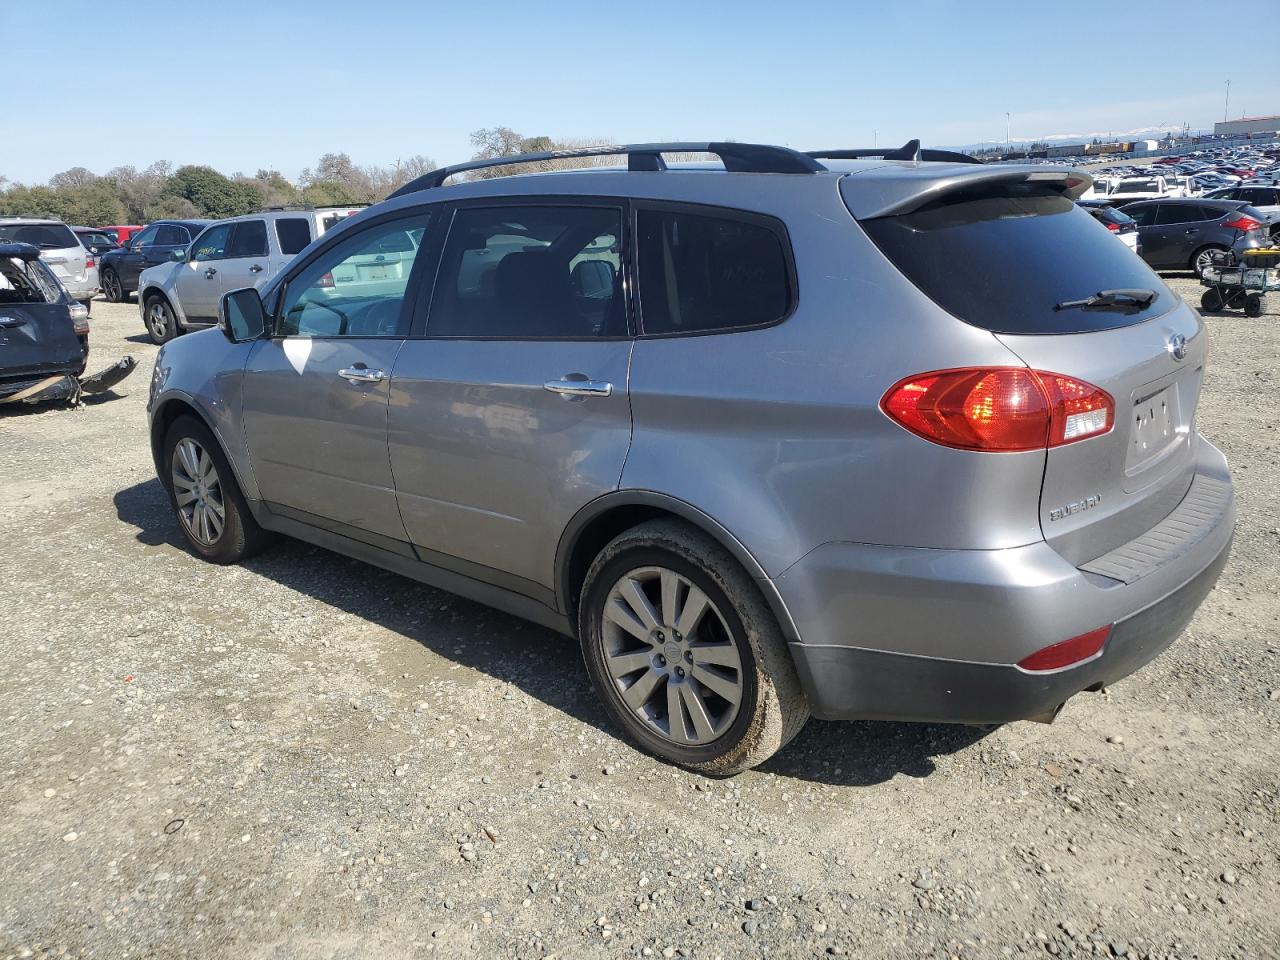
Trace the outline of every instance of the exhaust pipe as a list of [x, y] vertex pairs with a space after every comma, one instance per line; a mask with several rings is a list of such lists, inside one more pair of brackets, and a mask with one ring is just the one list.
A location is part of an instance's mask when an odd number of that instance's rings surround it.
[[1052, 724], [1064, 707], [1066, 700], [1051, 709], [1025, 718], [1029, 721], [1046, 724]]

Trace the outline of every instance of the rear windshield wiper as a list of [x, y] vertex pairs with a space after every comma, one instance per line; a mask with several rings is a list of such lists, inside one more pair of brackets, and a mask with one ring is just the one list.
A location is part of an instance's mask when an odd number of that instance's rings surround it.
[[1121, 289], [1101, 291], [1085, 299], [1063, 301], [1055, 305], [1054, 309], [1058, 311], [1076, 308], [1098, 307], [1129, 306], [1147, 307], [1157, 296], [1156, 291], [1148, 289]]

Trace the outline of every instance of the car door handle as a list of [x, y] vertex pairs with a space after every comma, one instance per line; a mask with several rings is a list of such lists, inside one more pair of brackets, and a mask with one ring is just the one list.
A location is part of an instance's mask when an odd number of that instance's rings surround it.
[[570, 375], [561, 379], [548, 381], [542, 385], [545, 390], [567, 397], [607, 397], [612, 394], [613, 384], [607, 381], [593, 380], [580, 376]]
[[360, 365], [338, 370], [338, 375], [350, 382], [379, 382], [386, 378], [387, 374], [380, 370], [372, 370]]
[[0, 317], [0, 329], [7, 329], [16, 328], [25, 325], [26, 320], [22, 318], [9, 316]]
[[212, 279], [217, 273], [217, 269], [210, 267], [205, 270], [204, 276], [208, 279]]
[[249, 272], [256, 274], [262, 272], [263, 268], [262, 265], [254, 264], [249, 267]]
[[1193, 235], [1199, 232], [1199, 228], [1190, 228], [1185, 231], [1185, 235]]

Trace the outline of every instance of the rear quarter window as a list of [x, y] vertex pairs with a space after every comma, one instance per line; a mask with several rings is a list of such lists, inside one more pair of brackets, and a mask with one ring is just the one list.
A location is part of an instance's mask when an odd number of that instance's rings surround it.
[[[1146, 264], [1108, 232], [1098, 230], [1087, 212], [1046, 184], [994, 184], [954, 192], [912, 213], [859, 221], [875, 244], [901, 272], [936, 303], [966, 323], [997, 333], [1024, 334], [1058, 334], [1115, 328], [1134, 324], [1169, 311], [1177, 301]], [[1153, 289], [1157, 295], [1147, 307], [1054, 309], [1059, 302], [1084, 298], [1105, 289]]]
[[280, 218], [275, 221], [275, 228], [280, 249], [282, 254], [289, 256], [297, 254], [311, 242], [311, 225], [308, 218]]
[[785, 230], [771, 218], [750, 214], [716, 214], [702, 210], [640, 208], [637, 215], [638, 237], [637, 249], [642, 331], [646, 336], [714, 332], [763, 326], [780, 321], [790, 313], [795, 300], [795, 281], [789, 258]]

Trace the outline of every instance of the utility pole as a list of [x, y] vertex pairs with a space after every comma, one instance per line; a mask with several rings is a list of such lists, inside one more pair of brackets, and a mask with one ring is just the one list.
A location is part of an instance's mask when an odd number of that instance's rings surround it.
[[878, 130], [873, 130], [873, 148], [878, 147]]
[[1006, 111], [1006, 153], [1010, 152], [1010, 140], [1011, 118], [1011, 114]]
[[1226, 87], [1226, 91], [1224, 103], [1224, 122], [1228, 122], [1229, 99], [1230, 81], [1228, 78], [1225, 83]]

